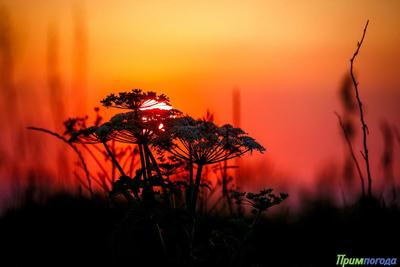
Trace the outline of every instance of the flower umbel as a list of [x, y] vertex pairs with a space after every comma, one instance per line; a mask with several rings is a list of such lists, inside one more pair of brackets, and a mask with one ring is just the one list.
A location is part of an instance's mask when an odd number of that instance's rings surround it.
[[179, 158], [189, 161], [190, 160], [197, 164], [211, 164], [237, 157], [245, 153], [255, 150], [263, 153], [266, 149], [254, 139], [246, 134], [242, 129], [234, 127], [228, 124], [219, 127], [210, 121], [200, 120], [196, 120], [187, 116], [172, 120], [165, 132], [161, 134], [155, 144], [159, 149], [167, 151]]
[[121, 92], [117, 94], [119, 95], [111, 94], [109, 95], [100, 102], [106, 107], [110, 107], [135, 110], [136, 111], [140, 109], [149, 109], [156, 108], [161, 103], [165, 104], [166, 106], [170, 106], [169, 98], [163, 94], [159, 95], [156, 93], [151, 91], [147, 92], [144, 92], [140, 89], [134, 89], [129, 92]]

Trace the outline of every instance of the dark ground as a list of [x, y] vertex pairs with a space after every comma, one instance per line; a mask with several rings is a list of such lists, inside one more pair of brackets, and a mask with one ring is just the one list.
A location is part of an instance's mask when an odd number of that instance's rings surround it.
[[[28, 202], [17, 209], [9, 210], [0, 218], [0, 266], [151, 266], [157, 264], [158, 266], [177, 265], [174, 259], [180, 258], [184, 263], [185, 243], [179, 216], [184, 216], [178, 210], [167, 214], [161, 226], [166, 229], [164, 234], [169, 252], [175, 255], [170, 262], [166, 260], [156, 232], [149, 221], [142, 216], [140, 209], [128, 212], [125, 205], [110, 206], [104, 199], [91, 200], [66, 194], [59, 194], [42, 203]], [[230, 263], [234, 265], [242, 264], [248, 266], [335, 266], [337, 254], [345, 254], [349, 257], [400, 257], [400, 212], [398, 208], [384, 207], [376, 201], [360, 201], [348, 208], [336, 208], [330, 204], [315, 200], [300, 216], [293, 218], [279, 215], [269, 218], [260, 220], [244, 246], [242, 261], [232, 260], [232, 255], [237, 253], [243, 229], [235, 220], [214, 216], [203, 216], [198, 218], [198, 234], [196, 235], [192, 266], [226, 266]]]

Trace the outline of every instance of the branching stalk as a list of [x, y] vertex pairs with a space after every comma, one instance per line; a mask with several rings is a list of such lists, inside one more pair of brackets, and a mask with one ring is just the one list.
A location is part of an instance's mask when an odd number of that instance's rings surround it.
[[357, 48], [350, 60], [350, 73], [351, 77], [354, 87], [360, 115], [360, 121], [362, 126], [363, 136], [363, 150], [362, 155], [365, 161], [368, 181], [368, 196], [372, 198], [372, 178], [370, 169], [369, 154], [367, 142], [367, 136], [369, 132], [368, 127], [365, 121], [364, 114], [363, 104], [360, 97], [359, 92], [358, 83], [356, 79], [354, 74], [353, 69], [354, 62], [358, 54], [364, 40], [368, 25], [370, 20], [367, 20], [363, 33], [361, 40], [357, 44]]

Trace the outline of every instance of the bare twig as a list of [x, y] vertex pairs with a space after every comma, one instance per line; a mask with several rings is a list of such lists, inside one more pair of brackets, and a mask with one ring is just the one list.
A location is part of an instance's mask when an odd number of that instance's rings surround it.
[[345, 127], [340, 116], [336, 111], [335, 114], [337, 116], [339, 124], [343, 132], [343, 134], [347, 144], [349, 152], [352, 158], [355, 165], [360, 178], [362, 194], [363, 198], [365, 195], [365, 184], [363, 175], [356, 156], [355, 156], [352, 144], [349, 137]]
[[372, 178], [370, 168], [368, 149], [367, 142], [367, 136], [369, 133], [368, 127], [365, 121], [364, 114], [363, 105], [359, 93], [358, 83], [353, 72], [353, 65], [356, 58], [358, 54], [364, 40], [366, 32], [369, 22], [369, 20], [367, 20], [363, 33], [361, 40], [357, 44], [357, 48], [350, 60], [350, 73], [351, 77], [354, 87], [360, 114], [360, 119], [362, 127], [363, 133], [363, 150], [362, 154], [365, 161], [368, 181], [368, 196], [371, 197], [372, 195]]
[[111, 179], [108, 174], [108, 173], [103, 166], [98, 158], [93, 152], [86, 144], [82, 144], [82, 146], [89, 154], [94, 160], [105, 176], [105, 177], [109, 183], [112, 183]]
[[106, 143], [107, 142], [103, 142], [103, 144], [108, 154], [111, 158], [113, 163], [117, 168], [122, 176], [126, 176], [125, 172], [124, 171], [117, 160], [116, 159], [114, 155]]
[[60, 135], [59, 134], [43, 128], [33, 127], [27, 127], [27, 129], [32, 130], [43, 132], [51, 135], [61, 140], [70, 146], [78, 156], [84, 170], [88, 185], [87, 188], [93, 198], [94, 193], [93, 192], [90, 175], [88, 170], [87, 165], [83, 157], [82, 153], [78, 150], [76, 146], [75, 146], [71, 143], [64, 137]]

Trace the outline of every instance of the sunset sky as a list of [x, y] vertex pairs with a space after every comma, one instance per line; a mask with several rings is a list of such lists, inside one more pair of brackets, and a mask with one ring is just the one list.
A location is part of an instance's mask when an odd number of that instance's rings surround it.
[[[87, 113], [108, 93], [140, 88], [167, 94], [176, 108], [196, 117], [203, 116], [208, 109], [214, 113], [218, 123], [232, 122], [232, 89], [240, 88], [242, 109], [241, 126], [268, 149], [263, 156], [255, 156], [253, 164], [263, 167], [259, 180], [265, 171], [274, 182], [281, 177], [300, 183], [311, 182], [323, 166], [340, 166], [345, 149], [334, 111], [342, 112], [337, 92], [342, 80], [349, 70], [349, 62], [368, 18], [370, 22], [363, 46], [355, 63], [362, 97], [366, 105], [366, 119], [369, 124], [373, 173], [379, 180], [382, 139], [379, 124], [384, 119], [400, 128], [400, 1], [345, 0], [335, 1], [304, 0], [294, 1], [167, 1], [89, 0], [85, 1], [49, 0], [2, 0], [0, 4], [1, 9], [8, 14], [12, 32], [11, 37], [15, 64], [14, 82], [24, 92], [34, 92], [35, 98], [22, 100], [24, 108], [33, 111], [35, 107], [48, 105], [46, 94], [47, 50], [50, 33], [55, 34], [58, 47], [58, 70], [68, 106], [80, 101], [80, 92], [73, 85], [88, 89]], [[26, 124], [46, 124], [48, 114], [42, 110], [41, 116], [26, 116]], [[67, 108], [67, 116], [77, 116], [78, 111]], [[81, 34], [83, 44], [76, 43], [76, 32]], [[395, 152], [400, 157], [400, 145]], [[395, 172], [400, 173], [398, 165]]]

